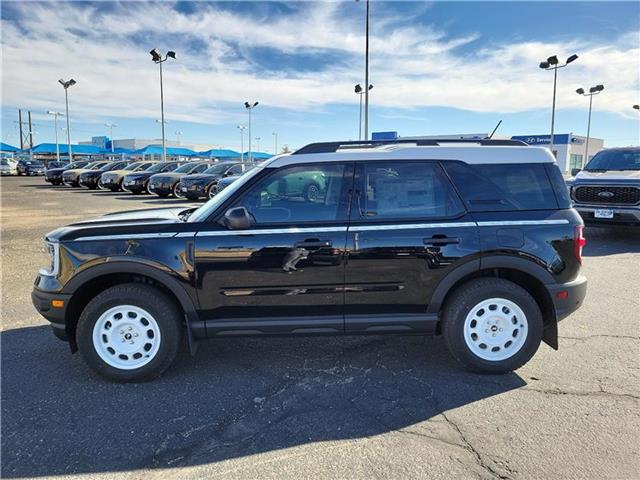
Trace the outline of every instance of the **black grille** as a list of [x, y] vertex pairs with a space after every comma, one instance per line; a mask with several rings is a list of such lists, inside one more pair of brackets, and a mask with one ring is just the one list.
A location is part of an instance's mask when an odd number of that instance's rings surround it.
[[582, 203], [603, 204], [615, 204], [632, 205], [640, 202], [640, 189], [636, 187], [610, 186], [581, 186], [576, 188], [575, 193], [575, 200]]

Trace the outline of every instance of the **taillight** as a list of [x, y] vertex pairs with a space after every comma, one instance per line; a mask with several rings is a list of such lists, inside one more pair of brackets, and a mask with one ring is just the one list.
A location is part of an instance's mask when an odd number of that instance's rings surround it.
[[582, 250], [586, 243], [586, 239], [583, 235], [584, 225], [579, 225], [574, 227], [574, 254], [577, 260], [582, 264]]

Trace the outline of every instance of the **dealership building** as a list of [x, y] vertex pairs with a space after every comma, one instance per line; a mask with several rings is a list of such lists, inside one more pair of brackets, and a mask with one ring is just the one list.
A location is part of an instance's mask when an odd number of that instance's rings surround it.
[[[583, 168], [587, 161], [586, 157], [587, 138], [571, 133], [567, 134], [554, 134], [554, 147], [553, 152], [557, 160], [559, 167], [563, 173], [570, 173], [573, 168]], [[511, 137], [511, 139], [524, 141], [528, 145], [550, 147], [550, 134], [544, 135], [520, 135]], [[588, 146], [589, 150], [589, 160], [598, 152], [604, 148], [604, 140], [596, 138], [590, 137]]]

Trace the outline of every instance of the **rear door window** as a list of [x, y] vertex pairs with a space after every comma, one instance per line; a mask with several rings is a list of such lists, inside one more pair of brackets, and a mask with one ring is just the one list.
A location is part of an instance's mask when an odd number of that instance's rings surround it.
[[437, 162], [417, 161], [396, 161], [388, 162], [372, 161], [366, 163], [361, 174], [364, 190], [356, 200], [355, 213], [352, 206], [352, 218], [374, 220], [450, 218], [464, 214], [464, 208], [441, 168]]
[[470, 165], [463, 162], [448, 161], [442, 164], [466, 203], [468, 209], [475, 212], [494, 211], [541, 210], [558, 208], [558, 204], [543, 163], [531, 164], [488, 164]]

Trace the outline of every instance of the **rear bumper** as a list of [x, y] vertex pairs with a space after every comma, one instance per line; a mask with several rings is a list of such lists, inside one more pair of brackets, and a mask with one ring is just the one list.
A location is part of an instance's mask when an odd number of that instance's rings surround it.
[[[636, 206], [620, 207], [622, 206], [596, 205], [588, 205], [574, 204], [574, 207], [582, 217], [585, 224], [594, 225], [640, 225], [640, 207]], [[608, 209], [613, 211], [613, 218], [609, 219], [595, 218], [594, 214], [597, 209]]]
[[[33, 305], [40, 314], [51, 323], [54, 334], [59, 338], [63, 340], [69, 340], [65, 328], [66, 310], [72, 295], [46, 292], [33, 288], [31, 296]], [[56, 308], [52, 306], [52, 300], [62, 300], [64, 304], [63, 308]]]
[[587, 280], [585, 276], [580, 276], [573, 281], [564, 284], [546, 285], [549, 291], [553, 302], [557, 321], [561, 321], [582, 306], [587, 290]]

